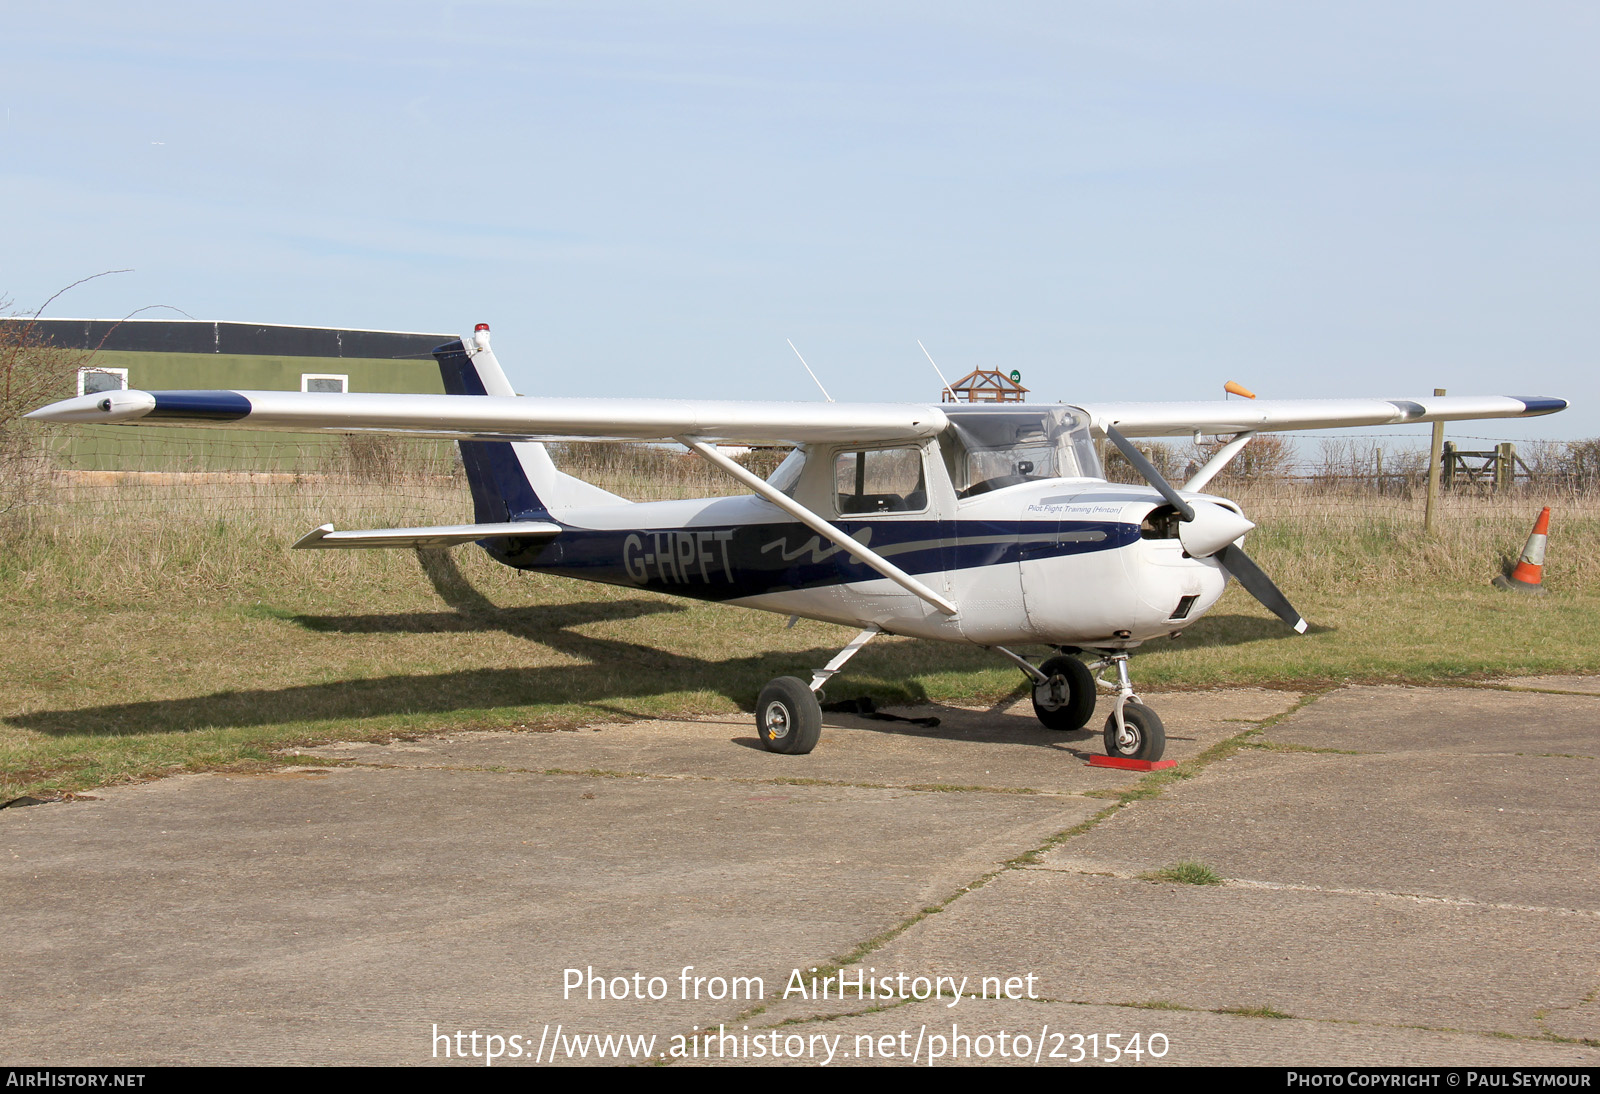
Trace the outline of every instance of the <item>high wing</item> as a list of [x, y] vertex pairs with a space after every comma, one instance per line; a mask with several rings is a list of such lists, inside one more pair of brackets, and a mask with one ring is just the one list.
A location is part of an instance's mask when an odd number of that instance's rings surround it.
[[938, 406], [911, 404], [856, 404], [665, 399], [532, 398], [515, 396], [289, 392], [281, 391], [142, 391], [124, 389], [66, 400], [29, 413], [30, 418], [67, 423], [190, 426], [235, 426], [256, 430], [400, 433], [423, 438], [540, 441], [582, 439], [661, 441], [691, 436], [719, 442], [788, 443], [870, 442], [929, 437], [941, 431], [948, 421]]
[[1141, 437], [1184, 436], [1197, 432], [1211, 434], [1398, 425], [1458, 420], [1539, 416], [1557, 412], [1569, 406], [1566, 400], [1541, 396], [1434, 396], [1411, 399], [1247, 399], [1199, 402], [1130, 402], [1079, 404], [1090, 416], [1097, 432], [1104, 434], [1107, 426], [1113, 426], [1124, 435]]
[[[545, 398], [502, 395], [349, 394], [270, 391], [124, 391], [102, 392], [62, 401], [29, 413], [28, 418], [65, 423], [227, 427], [300, 432], [382, 432], [441, 439], [544, 440], [596, 439], [663, 441], [689, 437], [718, 442], [776, 444], [890, 441], [931, 437], [945, 428], [949, 417], [936, 404], [830, 403], [648, 399]], [[1541, 396], [1456, 396], [1407, 399], [1289, 399], [1194, 402], [1079, 403], [1102, 436], [1109, 425], [1130, 438], [1413, 424], [1453, 420], [1539, 416], [1566, 409], [1566, 400]]]

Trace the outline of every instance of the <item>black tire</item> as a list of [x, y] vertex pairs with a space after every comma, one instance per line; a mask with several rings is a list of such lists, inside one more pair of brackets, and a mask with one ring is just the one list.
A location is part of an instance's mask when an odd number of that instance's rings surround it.
[[1127, 702], [1123, 709], [1124, 721], [1132, 739], [1126, 742], [1119, 742], [1115, 712], [1107, 720], [1104, 732], [1104, 741], [1107, 756], [1152, 761], [1160, 760], [1164, 752], [1165, 742], [1164, 726], [1153, 710], [1139, 703]]
[[820, 739], [822, 722], [820, 703], [809, 687], [802, 681], [793, 677], [782, 677], [771, 681], [761, 692], [757, 702], [756, 715], [758, 734], [764, 747], [773, 752], [788, 754], [806, 754], [813, 750]]
[[1047, 659], [1039, 668], [1048, 677], [1062, 677], [1065, 691], [1064, 701], [1058, 703], [1052, 702], [1050, 685], [1036, 685], [1033, 690], [1033, 706], [1037, 719], [1048, 729], [1060, 731], [1073, 731], [1081, 729], [1093, 714], [1096, 702], [1096, 690], [1094, 678], [1086, 665], [1075, 656], [1060, 656]]

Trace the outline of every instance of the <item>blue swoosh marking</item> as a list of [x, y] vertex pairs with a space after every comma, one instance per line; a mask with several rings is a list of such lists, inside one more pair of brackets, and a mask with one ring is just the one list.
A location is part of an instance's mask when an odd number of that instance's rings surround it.
[[[846, 554], [810, 549], [815, 533], [797, 522], [780, 524], [601, 531], [567, 528], [551, 543], [523, 545], [513, 554], [514, 543], [502, 540], [486, 546], [498, 560], [518, 568], [714, 601], [738, 599], [774, 592], [872, 580], [881, 576], [876, 570]], [[837, 525], [848, 534], [871, 529], [873, 549], [888, 555], [904, 572], [920, 575], [1115, 549], [1139, 541], [1139, 526], [1112, 522], [1056, 522], [928, 521], [842, 522]]]

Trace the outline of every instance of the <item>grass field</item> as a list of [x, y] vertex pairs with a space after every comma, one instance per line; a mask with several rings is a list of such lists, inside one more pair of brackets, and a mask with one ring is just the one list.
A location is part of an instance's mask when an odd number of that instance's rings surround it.
[[[781, 617], [508, 571], [470, 547], [424, 556], [409, 551], [289, 552], [288, 544], [319, 522], [368, 527], [468, 520], [464, 486], [443, 475], [403, 477], [377, 488], [327, 474], [289, 483], [65, 484], [9, 524], [0, 569], [7, 671], [0, 689], [0, 801], [188, 770], [284, 763], [277, 750], [322, 742], [480, 728], [560, 729], [593, 721], [748, 710], [766, 680], [820, 666], [852, 635], [846, 629], [804, 621], [787, 631]], [[1149, 644], [1134, 661], [1141, 688], [1271, 685], [1314, 687], [1345, 681], [1437, 682], [1506, 674], [1600, 672], [1600, 503], [1582, 498], [1449, 499], [1435, 536], [1422, 535], [1419, 501], [1367, 495], [1318, 495], [1271, 485], [1232, 491], [1259, 525], [1249, 549], [1314, 626], [1298, 639], [1237, 588], [1179, 640]], [[830, 692], [904, 702], [985, 703], [1024, 693], [1018, 671], [982, 649], [882, 638], [857, 657]], [[1541, 504], [1556, 506], [1543, 599], [1490, 589], [1503, 556], [1517, 553]], [[721, 482], [669, 461], [645, 471], [621, 461], [588, 469], [603, 485], [634, 497], [708, 493]]]

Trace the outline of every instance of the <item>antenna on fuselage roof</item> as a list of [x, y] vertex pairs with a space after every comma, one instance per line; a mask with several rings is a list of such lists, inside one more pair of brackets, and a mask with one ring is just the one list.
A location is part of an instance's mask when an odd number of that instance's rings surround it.
[[944, 391], [949, 394], [950, 401], [955, 402], [960, 401], [955, 393], [925, 346], [917, 339], [917, 343], [922, 350], [937, 374], [943, 385]]
[[812, 370], [811, 370], [803, 357], [790, 339], [785, 339], [800, 360], [803, 366], [821, 391], [827, 401], [831, 403], [835, 402]]

